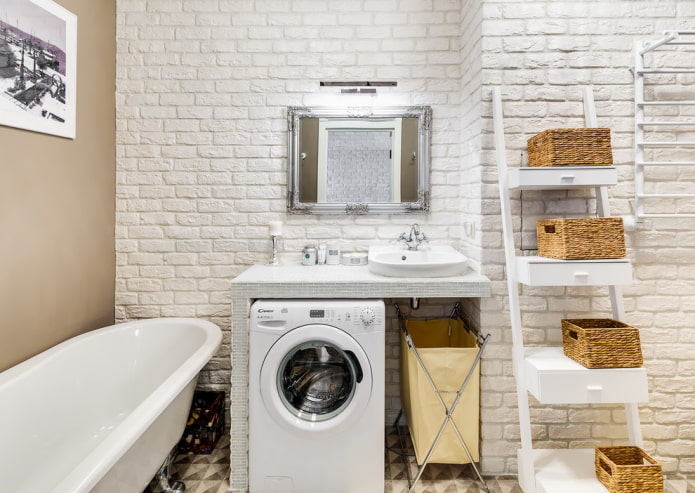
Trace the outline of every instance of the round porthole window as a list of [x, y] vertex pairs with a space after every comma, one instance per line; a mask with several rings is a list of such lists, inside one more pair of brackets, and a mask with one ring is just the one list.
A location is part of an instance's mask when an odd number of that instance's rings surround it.
[[355, 394], [356, 386], [362, 379], [362, 370], [353, 352], [343, 350], [332, 344], [322, 341], [310, 341], [297, 346], [286, 354], [278, 368], [277, 379], [277, 390], [284, 405], [295, 416], [307, 421], [326, 421], [341, 413], [349, 404]]

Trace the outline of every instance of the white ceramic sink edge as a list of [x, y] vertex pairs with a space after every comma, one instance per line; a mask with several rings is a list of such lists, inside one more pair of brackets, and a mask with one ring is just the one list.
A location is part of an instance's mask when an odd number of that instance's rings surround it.
[[368, 269], [373, 273], [390, 277], [449, 277], [463, 273], [467, 265], [467, 257], [448, 245], [424, 245], [416, 250], [409, 250], [403, 245], [374, 245], [369, 247], [368, 260]]

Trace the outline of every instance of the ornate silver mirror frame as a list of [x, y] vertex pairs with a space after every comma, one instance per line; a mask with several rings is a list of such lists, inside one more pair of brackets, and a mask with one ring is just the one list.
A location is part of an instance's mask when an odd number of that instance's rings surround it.
[[[339, 108], [321, 107], [288, 107], [288, 185], [287, 208], [290, 213], [299, 214], [382, 214], [425, 213], [429, 211], [430, 198], [429, 179], [430, 160], [431, 106], [412, 106], [410, 107]], [[416, 137], [417, 149], [403, 151], [417, 168], [407, 172], [412, 175], [412, 190], [404, 191], [401, 200], [360, 200], [360, 198], [346, 197], [335, 200], [320, 197], [322, 192], [316, 192], [316, 182], [326, 181], [329, 171], [318, 171], [319, 178], [313, 177], [311, 185], [305, 184], [307, 173], [301, 169], [313, 153], [315, 161], [320, 161], [315, 143], [308, 144], [307, 137], [310, 132], [303, 127], [311, 122], [313, 126], [324, 125], [343, 125], [347, 127], [359, 127], [373, 125], [379, 126], [379, 122], [396, 121], [399, 127], [404, 119], [414, 119], [417, 123]], [[350, 163], [350, 173], [360, 173], [358, 167], [362, 163]], [[414, 143], [405, 136], [402, 142], [412, 146]], [[402, 145], [394, 150], [393, 156], [400, 154]], [[303, 143], [312, 149], [301, 148]], [[409, 126], [414, 120], [408, 120]], [[406, 164], [401, 164], [401, 170]]]

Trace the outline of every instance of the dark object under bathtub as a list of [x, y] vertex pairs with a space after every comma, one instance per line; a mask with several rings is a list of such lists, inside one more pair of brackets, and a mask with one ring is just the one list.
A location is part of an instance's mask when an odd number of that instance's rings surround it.
[[178, 453], [211, 454], [225, 429], [225, 392], [195, 391], [188, 420], [182, 437], [178, 445]]

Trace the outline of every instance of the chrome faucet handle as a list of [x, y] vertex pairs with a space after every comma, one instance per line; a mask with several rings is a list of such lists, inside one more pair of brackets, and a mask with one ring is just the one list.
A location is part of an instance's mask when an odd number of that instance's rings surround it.
[[404, 242], [409, 250], [417, 250], [418, 246], [423, 242], [428, 242], [428, 239], [425, 233], [421, 232], [419, 225], [416, 223], [411, 226], [409, 233], [404, 232], [400, 234], [400, 235], [396, 241], [399, 242]]

